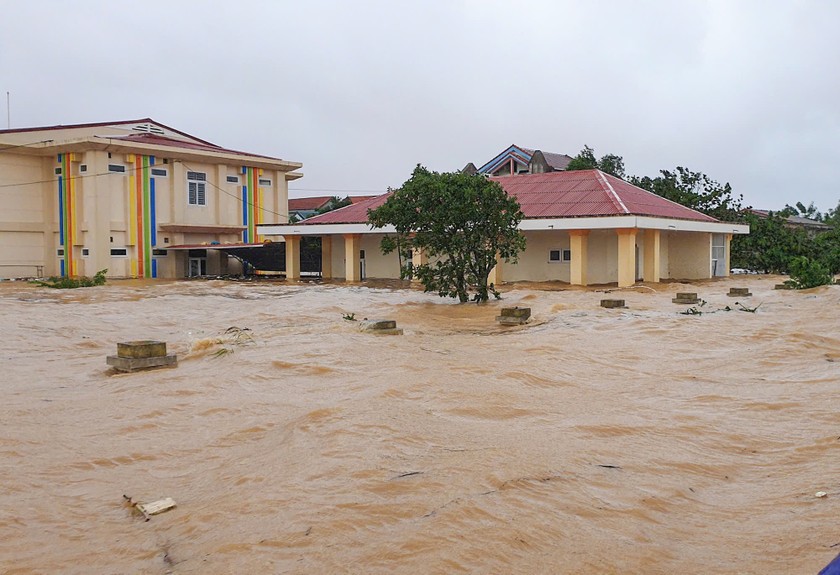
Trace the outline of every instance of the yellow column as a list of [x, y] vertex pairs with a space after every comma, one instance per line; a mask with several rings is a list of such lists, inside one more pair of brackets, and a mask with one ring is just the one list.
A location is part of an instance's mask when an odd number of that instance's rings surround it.
[[350, 282], [358, 282], [361, 280], [360, 257], [360, 234], [344, 234], [345, 244], [345, 281]]
[[571, 285], [587, 285], [588, 240], [589, 230], [569, 230], [571, 258], [570, 267], [570, 281]]
[[286, 280], [298, 280], [300, 277], [300, 244], [301, 240], [300, 236], [285, 235]]
[[321, 236], [321, 278], [328, 279], [332, 278], [332, 235]]
[[494, 286], [498, 286], [502, 284], [503, 280], [503, 261], [497, 253], [496, 258], [496, 264], [490, 272], [488, 276], [488, 285], [493, 284]]
[[636, 229], [617, 229], [616, 232], [618, 236], [618, 287], [625, 287], [635, 285], [635, 269], [636, 265], [635, 254], [635, 241]]
[[[412, 263], [413, 267], [417, 267], [428, 263], [428, 258], [426, 252], [420, 249], [414, 249], [412, 252]], [[418, 281], [415, 277], [411, 277], [412, 281]]]
[[643, 278], [645, 282], [660, 282], [660, 230], [655, 230], [649, 229], [645, 230], [644, 241], [644, 261]]

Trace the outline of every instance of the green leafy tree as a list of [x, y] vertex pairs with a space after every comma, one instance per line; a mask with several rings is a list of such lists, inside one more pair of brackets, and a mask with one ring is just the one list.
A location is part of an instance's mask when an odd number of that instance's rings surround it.
[[789, 263], [790, 275], [793, 284], [796, 289], [806, 289], [832, 283], [832, 276], [826, 267], [820, 261], [809, 258], [805, 256], [792, 257]]
[[695, 172], [683, 167], [677, 167], [674, 171], [660, 170], [661, 175], [654, 178], [633, 176], [629, 181], [633, 184], [660, 196], [723, 221], [740, 221], [743, 217], [743, 196], [734, 196], [731, 187], [728, 183], [722, 185], [700, 172]]
[[482, 176], [462, 173], [436, 173], [418, 165], [410, 178], [379, 207], [368, 212], [369, 222], [373, 227], [395, 226], [396, 236], [382, 239], [381, 249], [386, 254], [396, 250], [400, 253], [413, 249], [424, 250], [431, 263], [413, 267], [409, 258], [401, 266], [402, 277], [418, 277], [427, 292], [436, 292], [441, 296], [457, 297], [461, 303], [469, 301], [471, 291], [473, 301], [486, 302], [491, 292], [498, 298], [498, 292], [488, 282], [489, 273], [496, 264], [497, 253], [505, 262], [516, 262], [519, 252], [525, 249], [525, 237], [517, 228], [524, 216], [516, 199], [508, 195], [500, 185]]
[[732, 266], [770, 273], [778, 273], [783, 274], [788, 272], [791, 258], [811, 255], [810, 239], [803, 229], [790, 227], [786, 221], [786, 216], [782, 213], [770, 212], [766, 218], [747, 212], [742, 220], [750, 226], [750, 234], [734, 236], [731, 246], [731, 262]]
[[625, 171], [623, 157], [613, 154], [605, 154], [599, 161], [596, 157], [593, 149], [586, 145], [581, 152], [571, 160], [566, 169], [568, 171], [594, 169], [599, 169], [604, 172], [620, 178], [625, 178]]
[[794, 206], [786, 205], [783, 211], [787, 212], [790, 216], [797, 216], [819, 221], [823, 221], [823, 216], [812, 201], [807, 207], [801, 202], [797, 202]]

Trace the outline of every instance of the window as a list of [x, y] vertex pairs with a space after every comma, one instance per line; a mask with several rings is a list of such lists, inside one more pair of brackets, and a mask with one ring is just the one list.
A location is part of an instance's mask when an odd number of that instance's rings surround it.
[[260, 178], [258, 181], [259, 185], [262, 186], [267, 186], [265, 187], [271, 186], [271, 181], [270, 179], [266, 179]]
[[239, 177], [234, 175], [229, 175], [225, 178], [227, 183], [238, 184], [239, 182]]
[[156, 257], [164, 257], [168, 255], [168, 251], [165, 249], [153, 249], [152, 251], [152, 255]]
[[549, 251], [549, 263], [567, 263], [571, 262], [571, 249], [554, 249]]
[[64, 249], [58, 249], [57, 252], [57, 256], [59, 257], [63, 257], [64, 255]]
[[86, 164], [81, 164], [79, 167], [80, 174], [81, 173], [86, 173], [88, 168]]
[[161, 177], [166, 177], [168, 174], [166, 169], [160, 168], [151, 168], [151, 174], [152, 176]]
[[202, 206], [206, 205], [206, 173], [200, 172], [195, 172], [187, 171], [188, 193], [188, 205], [198, 205]]
[[61, 175], [62, 173], [62, 168], [55, 168], [54, 172], [56, 176], [57, 175]]
[[125, 173], [126, 171], [126, 167], [125, 165], [113, 164], [109, 164], [108, 167], [108, 171], [112, 173]]
[[127, 257], [127, 249], [125, 248], [112, 248], [110, 251], [110, 255], [116, 257]]
[[88, 257], [89, 255], [89, 248], [83, 248], [82, 251], [82, 257]]

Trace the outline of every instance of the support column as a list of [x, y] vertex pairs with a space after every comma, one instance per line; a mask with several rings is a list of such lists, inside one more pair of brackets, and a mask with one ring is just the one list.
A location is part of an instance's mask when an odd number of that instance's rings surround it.
[[503, 260], [497, 252], [496, 259], [496, 264], [490, 272], [488, 276], [488, 285], [492, 284], [497, 287], [502, 284], [503, 280]]
[[332, 240], [333, 236], [329, 235], [321, 236], [321, 275], [323, 279], [332, 279]]
[[285, 242], [286, 274], [286, 280], [298, 280], [300, 277], [300, 248], [301, 236], [285, 235]]
[[587, 286], [588, 250], [588, 240], [589, 230], [569, 230], [571, 258], [570, 267], [570, 285]]
[[644, 241], [644, 255], [643, 276], [644, 282], [659, 282], [661, 277], [660, 272], [660, 230], [649, 229], [645, 230]]
[[636, 259], [635, 258], [635, 238], [637, 230], [632, 228], [630, 229], [617, 229], [616, 231], [618, 238], [618, 287], [627, 287], [635, 284]]
[[[428, 257], [425, 251], [418, 249], [414, 249], [412, 252], [412, 266], [416, 268], [419, 266], [428, 264]], [[412, 275], [411, 281], [418, 281], [414, 275]]]
[[350, 282], [358, 282], [361, 280], [360, 257], [360, 234], [344, 234], [345, 244], [345, 281]]

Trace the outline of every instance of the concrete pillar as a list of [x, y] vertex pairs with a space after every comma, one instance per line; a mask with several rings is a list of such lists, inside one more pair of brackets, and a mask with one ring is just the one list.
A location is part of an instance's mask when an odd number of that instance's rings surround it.
[[285, 235], [285, 242], [286, 274], [286, 280], [298, 280], [300, 277], [300, 248], [301, 236]]
[[[417, 267], [428, 264], [428, 258], [426, 252], [420, 249], [414, 249], [412, 252], [412, 266], [416, 268]], [[412, 276], [411, 281], [417, 281], [416, 276]]]
[[328, 279], [332, 278], [332, 235], [321, 236], [321, 278]]
[[659, 282], [661, 277], [660, 270], [660, 230], [655, 230], [650, 229], [645, 230], [644, 241], [644, 255], [643, 278], [645, 282]]
[[496, 264], [490, 272], [488, 276], [488, 285], [493, 284], [494, 286], [498, 286], [502, 284], [503, 280], [503, 261], [497, 253], [496, 258]]
[[618, 287], [627, 287], [635, 284], [636, 259], [635, 256], [635, 238], [637, 229], [617, 229], [616, 231], [618, 238]]
[[350, 282], [357, 282], [361, 281], [360, 257], [360, 234], [344, 234], [345, 244], [345, 281]]
[[587, 286], [588, 240], [589, 230], [569, 230], [571, 258], [570, 267], [570, 284]]

